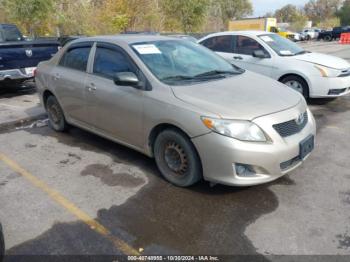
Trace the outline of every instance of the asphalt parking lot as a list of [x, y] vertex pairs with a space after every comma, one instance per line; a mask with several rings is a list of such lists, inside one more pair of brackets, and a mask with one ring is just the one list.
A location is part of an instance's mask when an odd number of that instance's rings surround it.
[[[220, 186], [211, 187], [205, 182], [188, 189], [174, 187], [161, 178], [154, 161], [134, 151], [74, 127], [66, 133], [56, 133], [48, 127], [37, 100], [34, 86], [4, 91], [0, 95], [0, 115], [5, 113], [9, 123], [0, 127], [0, 220], [4, 227], [7, 255], [88, 254], [203, 254], [224, 255], [234, 254], [291, 255], [350, 255], [350, 96], [328, 101], [310, 100], [310, 107], [314, 114], [318, 125], [318, 132], [315, 151], [303, 165], [292, 173], [272, 183], [248, 188], [239, 188]], [[318, 42], [303, 45], [307, 50], [328, 53], [350, 60], [350, 46]], [[43, 120], [34, 121], [33, 114]], [[14, 121], [22, 117], [25, 121]]]

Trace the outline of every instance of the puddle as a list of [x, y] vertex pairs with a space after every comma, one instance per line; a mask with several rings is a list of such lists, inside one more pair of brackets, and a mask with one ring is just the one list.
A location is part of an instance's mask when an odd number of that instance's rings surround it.
[[81, 173], [82, 176], [93, 176], [100, 179], [103, 183], [109, 186], [135, 187], [137, 187], [145, 183], [145, 181], [143, 178], [135, 176], [137, 174], [129, 173], [115, 173], [111, 167], [107, 165], [99, 164], [94, 164], [87, 166]]

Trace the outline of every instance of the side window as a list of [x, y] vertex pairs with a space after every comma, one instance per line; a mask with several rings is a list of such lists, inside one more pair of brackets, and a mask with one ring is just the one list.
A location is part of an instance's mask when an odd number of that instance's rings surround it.
[[218, 36], [207, 39], [206, 40], [202, 42], [202, 45], [214, 51], [218, 52], [233, 53], [232, 42], [233, 37], [230, 35], [224, 35], [222, 36]]
[[94, 63], [93, 68], [93, 73], [107, 78], [113, 79], [115, 73], [122, 72], [135, 72], [134, 68], [127, 57], [121, 52], [114, 49], [107, 48], [103, 47], [97, 47], [95, 55]]
[[90, 54], [91, 47], [74, 47], [72, 48], [67, 50], [66, 52], [61, 59], [59, 65], [63, 66], [64, 67], [70, 68], [85, 72], [87, 67], [89, 56], [89, 52]]
[[267, 52], [264, 47], [260, 45], [257, 41], [251, 38], [244, 36], [238, 35], [240, 36], [236, 36], [236, 44], [235, 53], [239, 54], [248, 55], [253, 55], [253, 52], [258, 50], [262, 50], [263, 52], [267, 53]]

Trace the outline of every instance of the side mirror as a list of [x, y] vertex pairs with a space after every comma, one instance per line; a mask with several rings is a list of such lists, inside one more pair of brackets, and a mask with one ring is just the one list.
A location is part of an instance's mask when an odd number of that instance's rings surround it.
[[137, 76], [132, 72], [118, 72], [120, 73], [116, 73], [114, 77], [114, 82], [116, 85], [125, 86], [130, 86], [138, 88], [141, 86], [141, 83]]
[[255, 50], [253, 53], [253, 57], [262, 59], [270, 57], [262, 50]]

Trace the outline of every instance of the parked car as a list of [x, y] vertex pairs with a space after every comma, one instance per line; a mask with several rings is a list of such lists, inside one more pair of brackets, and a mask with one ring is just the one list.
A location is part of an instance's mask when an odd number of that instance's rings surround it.
[[118, 36], [86, 38], [73, 41], [60, 50], [50, 61], [40, 63], [35, 76], [40, 98], [48, 113], [50, 126], [57, 131], [63, 131], [68, 128], [68, 124], [80, 127], [134, 149], [154, 158], [161, 173], [166, 179], [177, 186], [186, 187], [194, 184], [202, 179], [215, 183], [239, 186], [246, 186], [264, 183], [277, 179], [299, 166], [308, 156], [313, 149], [315, 132], [315, 121], [304, 99], [299, 93], [272, 79], [235, 67], [206, 48], [190, 41], [159, 36], [139, 36], [122, 35]]
[[329, 31], [321, 31], [318, 36], [318, 40], [330, 41], [339, 39], [342, 33], [350, 33], [350, 26], [347, 26], [343, 27], [334, 27], [333, 30]]
[[305, 40], [317, 39], [320, 32], [320, 30], [316, 28], [307, 28], [302, 31], [302, 32], [305, 36]]
[[297, 32], [293, 33], [294, 37], [295, 38], [291, 39], [292, 41], [297, 42], [306, 40], [305, 35], [301, 33], [295, 33]]
[[25, 41], [21, 33], [15, 25], [7, 24], [0, 24], [0, 85], [17, 84], [33, 78], [33, 72], [39, 62], [50, 59], [58, 50], [59, 44], [57, 41], [38, 40], [30, 41]]
[[3, 233], [2, 226], [0, 222], [0, 262], [3, 261], [4, 256], [5, 252], [5, 245]]
[[211, 49], [231, 63], [242, 68], [270, 77], [283, 83], [303, 94], [305, 98], [311, 97], [315, 98], [336, 97], [348, 94], [350, 91], [350, 63], [337, 57], [318, 53], [312, 53], [303, 49], [295, 43], [276, 34], [257, 31], [243, 31], [241, 32], [224, 32], [210, 35], [198, 41], [203, 45]]

